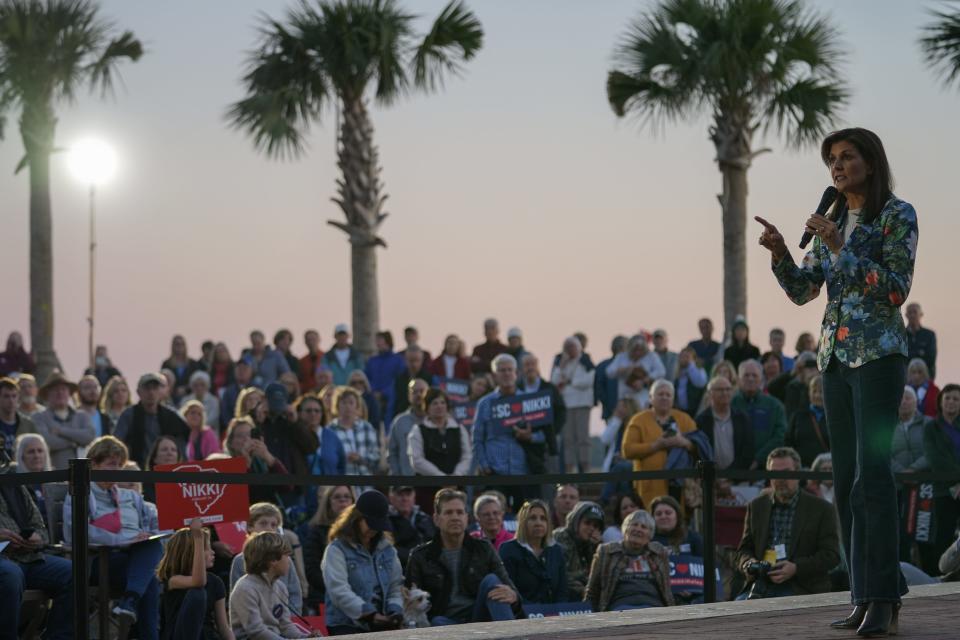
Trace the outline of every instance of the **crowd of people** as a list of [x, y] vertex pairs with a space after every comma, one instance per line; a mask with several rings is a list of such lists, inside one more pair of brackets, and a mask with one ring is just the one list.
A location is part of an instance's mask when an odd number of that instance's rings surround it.
[[[677, 558], [702, 559], [707, 552], [698, 530], [703, 497], [696, 482], [647, 480], [594, 487], [497, 484], [496, 488], [392, 486], [389, 476], [518, 476], [590, 470], [590, 415], [597, 406], [603, 419], [604, 471], [684, 469], [710, 459], [722, 470], [830, 470], [830, 444], [813, 336], [802, 333], [788, 356], [784, 331], [772, 329], [766, 351], [752, 343], [747, 322], [738, 319], [726, 344], [715, 341], [712, 322], [699, 320], [699, 336], [674, 353], [664, 329], [613, 338], [610, 355], [595, 364], [582, 332], [565, 339], [547, 368], [524, 346], [522, 330], [511, 328], [504, 344], [496, 319], [483, 322], [484, 340], [469, 353], [458, 335], [448, 335], [435, 358], [420, 345], [416, 328], [404, 329], [404, 349], [397, 351], [390, 331], [377, 333], [376, 353], [366, 358], [351, 345], [347, 325], [336, 325], [333, 345], [324, 353], [317, 330], [304, 333], [305, 355], [293, 356], [291, 331], [277, 330], [271, 347], [257, 330], [235, 360], [225, 343], [204, 342], [196, 360], [180, 335], [158, 371], [142, 373], [131, 386], [103, 347], [77, 383], [59, 370], [39, 382], [19, 334], [12, 333], [0, 358], [0, 458], [13, 473], [66, 468], [69, 459], [86, 455], [95, 469], [144, 469], [191, 460], [242, 458], [250, 475], [357, 476], [351, 486], [249, 485], [251, 505], [242, 549], [197, 523], [166, 536], [159, 529], [154, 486], [97, 482], [90, 488], [89, 540], [109, 547], [113, 614], [140, 638], [297, 638], [316, 633], [304, 617], [321, 612], [332, 635], [396, 628], [420, 621], [435, 625], [519, 618], [540, 605], [596, 612], [700, 603], [703, 581], [677, 583]], [[720, 482], [716, 504], [743, 510], [744, 522], [739, 544], [717, 550], [725, 570], [724, 595], [732, 599], [815, 593], [844, 588], [844, 570], [831, 483], [775, 479], [766, 484]], [[46, 637], [71, 638], [71, 561], [44, 550], [62, 521], [62, 542], [71, 542], [71, 497], [52, 505], [49, 484], [0, 485], [0, 600], [18, 602], [25, 588], [43, 590], [51, 598]], [[895, 472], [960, 472], [960, 384], [935, 385], [936, 335], [922, 324], [922, 308], [913, 302], [905, 310], [911, 359], [892, 451]], [[901, 483], [901, 562], [913, 583], [960, 575], [960, 483]], [[534, 394], [550, 396], [549, 423], [506, 422], [497, 414], [498, 400]], [[0, 637], [20, 627], [20, 606], [0, 611]]]

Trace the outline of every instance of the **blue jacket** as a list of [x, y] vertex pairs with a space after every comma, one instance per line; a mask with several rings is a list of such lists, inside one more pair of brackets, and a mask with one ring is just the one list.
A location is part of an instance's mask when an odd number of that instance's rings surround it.
[[[664, 470], [691, 469], [694, 465], [694, 458], [691, 453], [681, 447], [670, 448]], [[713, 449], [709, 437], [703, 432], [699, 430], [695, 430], [682, 435], [693, 443], [697, 449], [697, 455], [700, 460], [713, 460], [714, 456]], [[684, 479], [680, 478], [671, 480], [671, 484], [678, 486], [684, 485]]]
[[[321, 565], [325, 589], [325, 617], [327, 626], [350, 626], [366, 631], [370, 630], [367, 624], [358, 620], [369, 613], [379, 613], [383, 615], [403, 614], [403, 597], [401, 591], [404, 578], [396, 548], [382, 536], [373, 553], [363, 547], [338, 539], [327, 545]], [[375, 607], [373, 603], [376, 588], [380, 590], [380, 607]]]
[[307, 456], [307, 460], [312, 475], [346, 475], [346, 465], [345, 451], [341, 440], [331, 429], [324, 427], [320, 433], [319, 457], [315, 452]]
[[385, 412], [383, 419], [386, 424], [391, 424], [395, 409], [396, 398], [395, 381], [406, 369], [404, 358], [399, 354], [392, 351], [378, 353], [367, 360], [365, 367], [365, 372], [370, 382], [372, 390], [384, 399]]
[[332, 347], [323, 355], [322, 364], [331, 369], [334, 384], [340, 386], [347, 385], [350, 373], [355, 370], [363, 370], [364, 366], [364, 360], [362, 355], [351, 346], [346, 364], [345, 366], [341, 366], [339, 361], [336, 356], [336, 348]]
[[503, 543], [499, 550], [499, 554], [508, 573], [524, 603], [549, 604], [567, 601], [568, 589], [566, 574], [566, 563], [561, 546], [555, 543], [547, 546], [539, 558], [524, 544], [514, 539]]
[[607, 376], [607, 369], [614, 359], [611, 357], [599, 363], [596, 368], [596, 373], [594, 379], [594, 399], [601, 404], [602, 410], [602, 417], [605, 421], [612, 415], [616, 407], [618, 400], [618, 379]]

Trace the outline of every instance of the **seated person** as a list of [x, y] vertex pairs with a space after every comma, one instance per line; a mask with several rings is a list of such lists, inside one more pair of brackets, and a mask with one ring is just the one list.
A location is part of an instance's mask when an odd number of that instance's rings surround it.
[[161, 621], [160, 640], [199, 640], [213, 638], [224, 640], [233, 640], [234, 636], [228, 620], [225, 603], [226, 591], [223, 581], [208, 570], [213, 567], [214, 555], [211, 545], [209, 532], [203, 528], [201, 519], [197, 518], [191, 522], [190, 527], [178, 530], [166, 544], [163, 556], [157, 568], [157, 575], [164, 587], [161, 599]]
[[604, 523], [603, 511], [597, 503], [587, 501], [577, 503], [567, 517], [565, 526], [554, 530], [554, 538], [561, 548], [566, 560], [566, 572], [569, 592], [567, 601], [583, 601], [585, 587], [588, 575], [597, 547], [601, 540]]
[[613, 495], [608, 504], [608, 519], [612, 522], [604, 531], [602, 535], [602, 542], [620, 542], [623, 538], [622, 529], [621, 529], [623, 521], [630, 513], [645, 508], [642, 500], [631, 488], [629, 491]]
[[[736, 564], [747, 579], [747, 586], [738, 599], [786, 596], [828, 592], [831, 588], [830, 572], [840, 561], [836, 516], [833, 506], [825, 501], [799, 489], [799, 481], [795, 479], [772, 479], [773, 494], [761, 494], [749, 504], [743, 535], [737, 550]], [[766, 469], [772, 471], [800, 470], [800, 457], [796, 451], [788, 447], [777, 447], [767, 456]]]
[[[156, 510], [135, 491], [119, 487], [114, 482], [95, 482], [90, 484], [88, 534], [89, 544], [116, 547], [109, 552], [110, 589], [122, 590], [124, 594], [112, 610], [115, 615], [128, 624], [136, 624], [139, 638], [143, 640], [156, 640], [158, 636], [159, 583], [154, 573], [163, 553], [160, 541], [149, 537], [158, 532]], [[94, 439], [87, 451], [92, 470], [122, 470], [128, 459], [127, 445], [110, 435]], [[64, 538], [68, 545], [72, 539], [72, 496], [67, 493], [64, 503], [63, 520]], [[100, 584], [96, 563], [91, 576], [92, 583]]]
[[479, 539], [483, 538], [490, 542], [496, 551], [506, 541], [514, 538], [514, 534], [506, 529], [504, 517], [504, 506], [505, 498], [501, 500], [497, 495], [488, 492], [478, 496], [474, 502], [474, 513], [479, 529], [470, 532], [471, 537]]
[[249, 571], [239, 579], [230, 594], [229, 609], [231, 627], [237, 640], [301, 638], [310, 637], [291, 621], [288, 594], [281, 577], [292, 572], [291, 562], [292, 548], [280, 533], [264, 531], [255, 533], [246, 540], [243, 549], [244, 563]]
[[349, 506], [355, 502], [352, 488], [348, 486], [318, 487], [319, 498], [317, 511], [308, 523], [303, 546], [305, 570], [309, 586], [308, 595], [305, 600], [309, 608], [315, 611], [319, 610], [319, 606], [324, 602], [325, 590], [322, 571], [322, 560], [328, 541], [329, 531], [339, 515]]
[[568, 597], [565, 562], [562, 550], [554, 540], [550, 524], [551, 520], [547, 504], [539, 499], [525, 502], [518, 514], [518, 526], [516, 538], [501, 545], [499, 554], [507, 571], [524, 603], [549, 604], [566, 602]]
[[[680, 505], [672, 496], [661, 496], [654, 499], [650, 506], [656, 525], [654, 540], [667, 548], [669, 553], [673, 555], [683, 554], [700, 558], [704, 558], [704, 544], [702, 536], [697, 532], [690, 529], [684, 523]], [[703, 593], [695, 594], [688, 591], [683, 591], [674, 595], [678, 604], [704, 603]]]
[[41, 590], [54, 601], [47, 618], [46, 638], [61, 640], [73, 637], [72, 563], [63, 558], [42, 553], [43, 547], [49, 542], [46, 525], [26, 486], [0, 485], [0, 542], [8, 543], [0, 555], [0, 636], [15, 638], [19, 629], [22, 599], [25, 588]]
[[430, 516], [420, 510], [416, 502], [416, 494], [413, 487], [404, 486], [402, 487], [391, 487], [389, 491], [390, 510], [389, 515], [393, 533], [394, 543], [402, 566], [406, 566], [410, 551], [414, 548], [432, 539], [436, 533], [436, 528]]
[[323, 556], [322, 569], [325, 588], [325, 615], [327, 627], [331, 635], [343, 635], [369, 631], [398, 629], [403, 618], [403, 574], [396, 550], [386, 532], [390, 532], [389, 505], [387, 498], [375, 489], [362, 493], [356, 503], [346, 508], [336, 520], [330, 531], [330, 541]]
[[435, 626], [487, 621], [512, 620], [522, 611], [517, 590], [493, 547], [489, 542], [466, 535], [467, 519], [466, 494], [453, 489], [441, 489], [436, 495], [434, 502], [434, 521], [439, 531], [433, 540], [415, 549], [411, 553], [406, 571], [407, 587], [415, 585], [431, 594], [431, 623]]
[[[280, 533], [283, 520], [282, 515], [278, 507], [270, 503], [254, 503], [249, 508], [247, 527], [248, 536], [264, 531]], [[298, 615], [301, 614], [303, 601], [302, 588], [297, 571], [292, 568], [289, 573], [281, 575], [279, 579], [285, 584], [289, 598], [288, 603]], [[230, 574], [230, 588], [231, 592], [241, 577], [246, 573], [244, 556], [242, 553], [235, 556], [232, 562]]]
[[626, 517], [622, 524], [623, 541], [606, 543], [598, 547], [596, 557], [592, 564], [584, 596], [585, 601], [590, 602], [594, 612], [631, 610], [651, 607], [670, 606], [674, 604], [670, 583], [670, 568], [667, 549], [651, 539], [656, 525], [653, 518], [646, 510], [638, 510]]

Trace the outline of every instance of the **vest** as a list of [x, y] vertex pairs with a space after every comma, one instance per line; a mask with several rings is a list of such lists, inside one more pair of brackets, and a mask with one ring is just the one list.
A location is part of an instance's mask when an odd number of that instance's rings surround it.
[[441, 435], [441, 430], [421, 425], [420, 431], [423, 439], [424, 457], [446, 474], [452, 474], [461, 458], [461, 427], [447, 427]]

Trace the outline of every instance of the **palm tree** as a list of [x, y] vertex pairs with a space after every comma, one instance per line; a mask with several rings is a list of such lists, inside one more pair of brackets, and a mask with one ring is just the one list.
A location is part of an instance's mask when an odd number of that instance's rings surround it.
[[0, 138], [2, 140], [7, 111], [19, 107], [19, 128], [26, 154], [15, 171], [28, 167], [30, 187], [30, 324], [32, 346], [41, 382], [59, 363], [53, 344], [53, 302], [52, 225], [49, 169], [57, 122], [55, 107], [62, 103], [71, 103], [84, 84], [104, 95], [110, 92], [118, 63], [125, 59], [137, 61], [143, 52], [141, 44], [129, 30], [111, 39], [112, 25], [98, 16], [98, 7], [85, 0], [0, 0]]
[[747, 173], [755, 156], [770, 150], [753, 148], [756, 131], [774, 129], [794, 148], [815, 142], [829, 129], [848, 97], [839, 78], [838, 63], [841, 59], [838, 35], [826, 18], [805, 10], [800, 0], [665, 0], [633, 22], [615, 51], [615, 67], [607, 76], [607, 99], [617, 116], [635, 115], [646, 125], [660, 126], [664, 123], [690, 119], [707, 110], [711, 117], [709, 132], [722, 178], [722, 192], [718, 197], [722, 212], [724, 269], [724, 318], [728, 334], [737, 315], [746, 316], [746, 223]]
[[956, 10], [952, 13], [941, 11], [931, 12], [936, 21], [923, 28], [925, 35], [921, 38], [920, 43], [925, 59], [931, 67], [942, 74], [945, 84], [949, 85], [956, 81], [960, 81], [960, 10]]
[[433, 92], [441, 87], [445, 73], [459, 73], [462, 61], [470, 60], [481, 47], [483, 34], [479, 20], [459, 1], [450, 2], [436, 19], [429, 32], [420, 37], [413, 32], [412, 21], [417, 17], [403, 12], [393, 0], [319, 0], [315, 7], [303, 2], [287, 13], [285, 24], [267, 17], [262, 30], [262, 40], [250, 59], [245, 81], [248, 96], [232, 105], [228, 115], [233, 125], [249, 133], [256, 147], [272, 157], [303, 154], [304, 136], [311, 122], [320, 120], [325, 107], [334, 107], [342, 116], [337, 145], [338, 163], [343, 178], [337, 181], [337, 197], [332, 198], [344, 213], [346, 221], [327, 221], [347, 234], [351, 245], [352, 287], [352, 317], [355, 346], [367, 356], [374, 351], [374, 336], [379, 327], [376, 247], [387, 247], [378, 230], [387, 216], [383, 209], [385, 199], [377, 150], [373, 140], [373, 125], [366, 105], [369, 92], [379, 105], [388, 106], [412, 89]]

